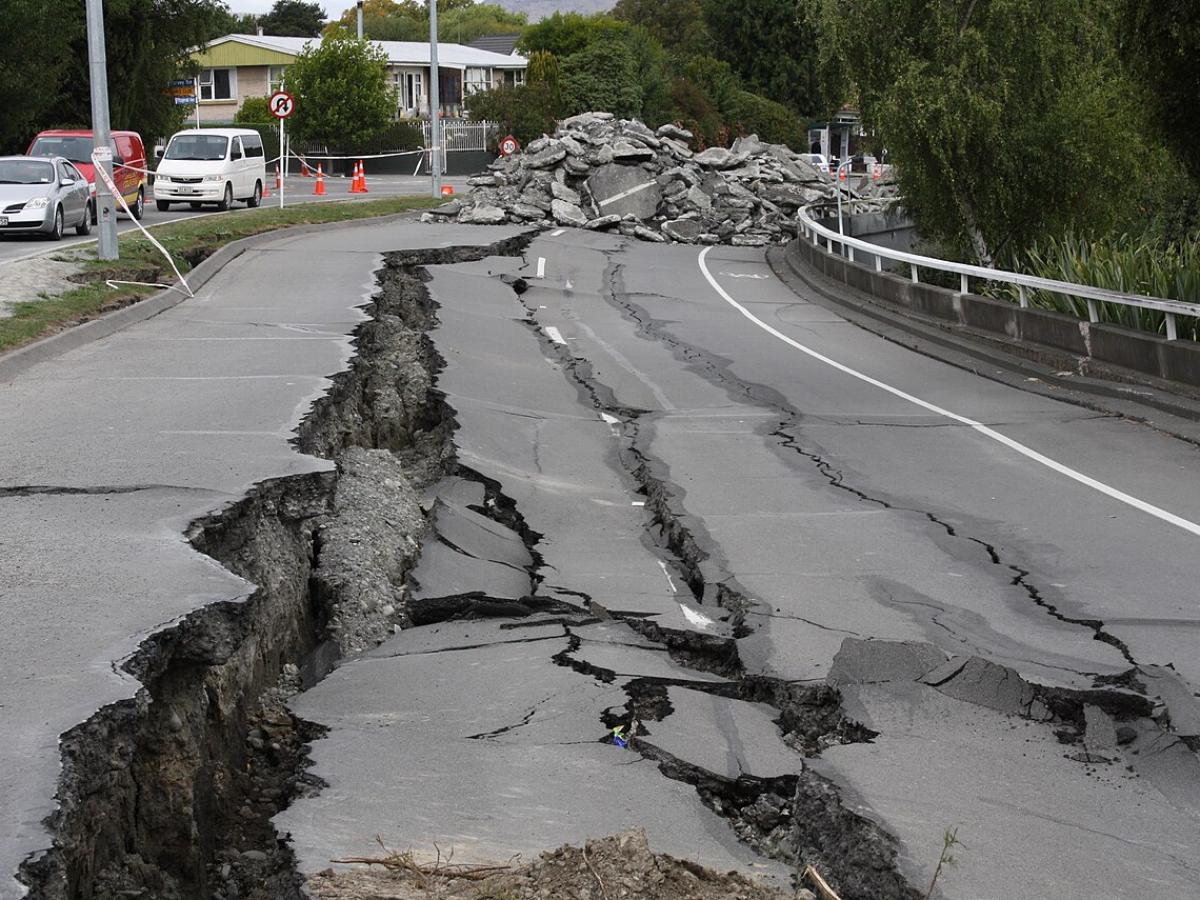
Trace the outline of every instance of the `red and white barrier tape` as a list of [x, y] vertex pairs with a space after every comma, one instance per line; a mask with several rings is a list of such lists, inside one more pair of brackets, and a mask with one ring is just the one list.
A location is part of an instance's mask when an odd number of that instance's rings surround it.
[[[195, 296], [171, 255], [161, 243], [157, 241], [133, 214], [121, 193], [104, 167], [100, 163], [94, 151], [92, 159], [97, 177], [101, 178], [110, 192], [136, 226], [151, 244], [159, 250], [168, 261], [183, 287], [189, 297]], [[119, 281], [121, 282], [105, 282], [112, 286], [117, 283], [134, 284], [164, 288], [169, 290], [178, 286], [155, 283], [148, 283]]]

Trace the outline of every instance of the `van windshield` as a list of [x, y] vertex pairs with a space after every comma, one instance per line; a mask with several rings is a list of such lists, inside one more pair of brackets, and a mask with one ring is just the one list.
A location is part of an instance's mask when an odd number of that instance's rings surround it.
[[61, 156], [77, 163], [91, 164], [91, 154], [93, 146], [92, 138], [83, 136], [43, 136], [36, 139], [28, 155], [46, 157]]
[[171, 141], [164, 155], [164, 159], [175, 160], [207, 160], [212, 161], [225, 159], [228, 146], [228, 137], [212, 135], [184, 134], [175, 136]]

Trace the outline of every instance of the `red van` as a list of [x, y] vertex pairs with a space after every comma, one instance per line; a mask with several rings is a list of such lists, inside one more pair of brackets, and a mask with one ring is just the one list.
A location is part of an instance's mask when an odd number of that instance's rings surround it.
[[[112, 131], [114, 180], [136, 219], [142, 218], [145, 201], [147, 161], [143, 141], [135, 131]], [[91, 130], [47, 130], [38, 134], [29, 146], [26, 155], [44, 157], [60, 156], [71, 160], [89, 182], [91, 191], [92, 221], [96, 221], [95, 188], [95, 174], [91, 159], [93, 139]]]

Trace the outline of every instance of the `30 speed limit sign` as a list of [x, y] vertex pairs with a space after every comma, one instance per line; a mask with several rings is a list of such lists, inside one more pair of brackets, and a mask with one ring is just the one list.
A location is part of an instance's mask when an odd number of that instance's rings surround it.
[[269, 97], [268, 101], [270, 113], [278, 119], [285, 119], [291, 116], [295, 109], [295, 101], [292, 95], [284, 91], [277, 91]]
[[499, 148], [501, 154], [505, 156], [509, 156], [521, 149], [519, 143], [513, 135], [508, 135], [500, 141]]

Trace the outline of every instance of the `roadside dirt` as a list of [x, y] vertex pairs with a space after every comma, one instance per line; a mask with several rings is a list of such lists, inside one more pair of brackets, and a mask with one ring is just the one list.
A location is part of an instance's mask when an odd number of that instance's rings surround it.
[[779, 900], [815, 897], [809, 891], [785, 892], [735, 872], [721, 873], [687, 861], [650, 851], [644, 831], [636, 829], [587, 842], [584, 848], [564, 846], [528, 863], [502, 863], [494, 867], [454, 867], [453, 861], [419, 865], [409, 853], [382, 854], [370, 869], [336, 872], [330, 869], [308, 879], [308, 888], [315, 900], [424, 900], [428, 898], [461, 898], [465, 900], [618, 900]]

